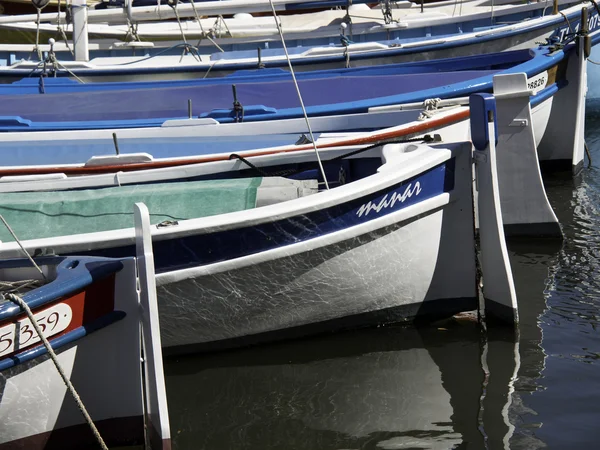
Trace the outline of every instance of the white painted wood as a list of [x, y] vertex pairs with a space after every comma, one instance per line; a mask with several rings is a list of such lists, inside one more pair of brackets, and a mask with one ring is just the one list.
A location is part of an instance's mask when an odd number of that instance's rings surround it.
[[158, 302], [156, 288], [154, 262], [149, 214], [147, 207], [142, 203], [136, 203], [134, 207], [135, 234], [136, 240], [136, 253], [140, 290], [140, 303], [141, 311], [145, 372], [147, 434], [146, 439], [150, 448], [166, 450], [170, 449], [170, 432], [162, 356], [159, 319], [158, 314]]
[[[483, 150], [475, 150], [474, 155], [476, 171], [476, 185], [478, 189], [477, 212], [479, 225], [480, 247], [480, 257], [483, 281], [483, 290], [486, 320], [496, 320], [504, 323], [513, 324], [518, 323], [517, 298], [504, 236], [500, 198], [495, 139], [491, 138], [488, 142], [488, 146]], [[489, 136], [493, 137], [495, 133], [495, 126], [493, 121], [487, 124]]]
[[553, 96], [553, 107], [548, 121], [548, 125], [538, 147], [539, 160], [544, 161], [551, 161], [571, 163], [574, 172], [579, 171], [583, 163], [584, 151], [585, 102], [587, 91], [587, 64], [583, 49], [583, 39], [579, 38], [576, 44], [576, 51], [570, 51], [566, 73], [567, 85]]
[[577, 94], [574, 96], [577, 101], [575, 107], [575, 128], [573, 134], [573, 146], [572, 169], [575, 175], [582, 169], [584, 159], [585, 143], [585, 107], [587, 92], [587, 59], [585, 56], [585, 42], [584, 38], [580, 36], [577, 40], [577, 50], [575, 61], [572, 62], [573, 68], [569, 67], [570, 72], [567, 73], [570, 84], [572, 79], [577, 85]]
[[498, 133], [497, 156], [498, 183], [500, 187], [500, 198], [502, 209], [502, 219], [507, 235], [563, 237], [557, 218], [548, 201], [539, 166], [533, 120], [530, 105], [530, 91], [528, 87], [526, 73], [516, 74], [498, 75], [494, 77], [494, 94], [496, 101], [496, 125]]
[[88, 17], [87, 4], [86, 0], [72, 0], [71, 5], [73, 25], [73, 38], [75, 59], [78, 61], [89, 61], [88, 27]]
[[[269, 0], [227, 0], [226, 2], [220, 1], [208, 1], [196, 6], [198, 13], [202, 16], [215, 16], [242, 13], [267, 12], [271, 11]], [[193, 18], [196, 14], [191, 4], [177, 4], [177, 14], [168, 4], [132, 8], [130, 20], [138, 22], [176, 19], [177, 15], [181, 18]], [[535, 4], [527, 5], [499, 4], [491, 5], [485, 0], [474, 0], [464, 2], [462, 6], [462, 16], [473, 12], [483, 14], [483, 18], [488, 17], [492, 14], [497, 17], [506, 11], [523, 10], [534, 10], [543, 7]], [[90, 23], [112, 23], [125, 24], [128, 18], [127, 8], [112, 8], [90, 11], [89, 16]], [[460, 20], [461, 15], [455, 14], [456, 6], [454, 1], [444, 1], [424, 5], [426, 11], [432, 11], [446, 10], [449, 19], [456, 15], [456, 20]], [[35, 22], [38, 18], [33, 13], [29, 15], [0, 17], [0, 24]], [[56, 23], [59, 18], [64, 24], [67, 14], [46, 13], [41, 15], [40, 20], [44, 22]], [[277, 11], [285, 10], [286, 5], [305, 3], [307, 0], [273, 0], [273, 5]], [[393, 13], [396, 19], [399, 11], [408, 11], [413, 14], [420, 10], [420, 5], [413, 4], [410, 8], [394, 9]], [[428, 15], [419, 13], [416, 18], [422, 20]], [[559, 4], [569, 3], [569, 0], [559, 0]], [[361, 9], [359, 13], [364, 16], [367, 11]], [[374, 8], [382, 18], [380, 8]], [[361, 17], [355, 17], [352, 21], [358, 21]], [[346, 10], [341, 10], [342, 15], [346, 14]]]

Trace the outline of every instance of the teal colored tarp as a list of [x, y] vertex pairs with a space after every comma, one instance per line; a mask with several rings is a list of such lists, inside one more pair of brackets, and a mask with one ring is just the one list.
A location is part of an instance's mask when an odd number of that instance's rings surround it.
[[[153, 224], [168, 220], [180, 220], [214, 215], [254, 208], [256, 204], [257, 189], [261, 182], [261, 178], [165, 183], [58, 192], [35, 192], [0, 194], [0, 214], [5, 218], [20, 240], [68, 235], [133, 227], [133, 207], [135, 202], [143, 202], [148, 206]], [[0, 223], [0, 240], [7, 243], [14, 240], [4, 226]]]

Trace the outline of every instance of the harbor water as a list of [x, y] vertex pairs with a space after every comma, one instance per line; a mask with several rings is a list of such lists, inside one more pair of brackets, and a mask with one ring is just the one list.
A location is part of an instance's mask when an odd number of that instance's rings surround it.
[[[574, 179], [569, 172], [545, 173], [547, 194], [563, 228], [565, 242], [522, 240], [508, 243], [519, 303], [520, 324], [518, 333], [492, 327], [485, 332], [469, 317], [416, 328], [396, 326], [354, 331], [228, 352], [165, 360], [165, 371], [174, 449], [287, 449], [291, 450], [394, 449], [477, 449], [598, 448], [600, 435], [600, 90], [594, 82], [600, 80], [600, 66], [590, 65], [586, 136], [593, 164]], [[591, 55], [600, 61], [600, 50]]]

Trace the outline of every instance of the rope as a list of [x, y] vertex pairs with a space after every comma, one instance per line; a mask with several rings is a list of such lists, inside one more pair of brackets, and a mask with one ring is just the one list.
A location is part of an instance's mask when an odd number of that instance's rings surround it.
[[212, 38], [204, 29], [202, 25], [201, 20], [198, 13], [195, 5], [194, 0], [190, 0], [190, 5], [191, 3], [195, 16], [195, 17], [200, 27], [202, 34], [198, 42], [197, 46], [199, 46], [203, 38], [206, 37], [219, 51], [224, 52], [224, 51]]
[[390, 0], [384, 0], [384, 1], [380, 3], [382, 11], [382, 14], [384, 18], [386, 24], [390, 24], [394, 21], [391, 7], [390, 2]]
[[215, 62], [213, 62], [209, 67], [206, 73], [204, 74], [203, 79], [207, 78], [214, 65], [217, 63]]
[[219, 19], [221, 24], [222, 23], [230, 37], [233, 37], [233, 35], [230, 30], [225, 20], [222, 15], [219, 15], [217, 19], [217, 22]]
[[295, 169], [291, 169], [268, 173], [259, 167], [258, 167], [245, 158], [237, 154], [234, 153], [229, 156], [229, 160], [237, 159], [244, 163], [254, 170], [262, 176], [264, 177], [277, 176], [288, 176], [297, 173], [301, 172], [303, 170]]
[[600, 19], [600, 8], [597, 2], [595, 1], [597, 0], [590, 0], [591, 2], [594, 6], [599, 16]]
[[178, 1], [176, 0], [174, 1], [168, 1], [168, 5], [172, 8], [175, 14], [180, 30], [184, 44], [188, 44], [184, 33], [179, 15], [177, 9]]
[[52, 347], [44, 335], [39, 325], [27, 303], [20, 297], [13, 293], [7, 293], [4, 297], [15, 303], [25, 312], [47, 351], [62, 379], [84, 417], [91, 429], [98, 443], [103, 450], [109, 450], [102, 438], [74, 387], [62, 368]]
[[41, 8], [36, 8], [37, 12], [36, 27], [36, 43], [34, 49], [37, 53], [38, 55], [38, 59], [41, 61], [43, 59], [41, 50], [39, 46], [40, 25], [40, 20]]
[[574, 33], [573, 29], [570, 23], [570, 22], [564, 12], [560, 11], [559, 12], [559, 13], [565, 20], [568, 26], [571, 33], [572, 34]]
[[327, 191], [329, 187], [325, 173], [319, 154], [315, 141], [306, 110], [294, 72], [285, 41], [281, 24], [277, 16], [272, 0], [269, 1], [272, 11], [279, 33], [288, 64], [301, 106], [310, 136], [316, 155], [319, 167], [321, 171]]
[[346, 46], [345, 44], [344, 54], [345, 60], [345, 68], [350, 68], [350, 57], [347, 44]]
[[[57, 59], [53, 55], [52, 51], [52, 59], [49, 54], [49, 61], [45, 60], [41, 62], [34, 68], [30, 72], [26, 77], [30, 77], [35, 74], [37, 70], [38, 70], [48, 62], [51, 62], [53, 65], [55, 70], [61, 69], [65, 71], [82, 83], [84, 83], [84, 81], [66, 67], [59, 63]], [[197, 55], [199, 55], [194, 47], [189, 44], [177, 44], [170, 47], [164, 49], [157, 53], [138, 60], [117, 64], [123, 66], [134, 64], [154, 58], [166, 53], [174, 49], [181, 47], [186, 47], [188, 52], [196, 52]]]
[[[420, 137], [398, 140], [381, 141], [373, 144], [326, 160], [328, 162], [332, 162], [347, 158], [387, 144], [399, 144], [415, 142], [423, 142], [427, 143], [436, 141], [435, 139], [428, 135], [423, 136], [425, 137]], [[244, 163], [254, 170], [263, 177], [276, 176], [288, 176], [302, 172], [305, 169], [292, 169], [269, 173], [265, 171], [261, 168], [255, 165], [247, 159], [237, 154], [231, 153], [228, 160], [237, 159]]]
[[63, 40], [67, 48], [72, 55], [74, 55], [74, 51], [71, 48], [69, 44], [68, 39], [64, 30], [61, 24], [61, 10], [60, 8], [61, 4], [61, 0], [58, 0], [57, 13], [57, 31], [60, 33]]
[[[25, 312], [51, 358], [61, 377], [67, 388], [71, 394], [98, 442], [103, 450], [109, 450], [104, 442], [76, 391], [72, 384], [62, 369], [55, 353], [52, 347], [44, 335], [31, 310], [25, 301], [16, 294], [10, 292], [2, 295], [2, 297], [15, 303]], [[0, 219], [4, 224], [17, 243], [30, 261], [42, 276], [44, 282], [48, 282], [44, 273], [27, 252], [14, 232], [2, 215], [0, 215]]]
[[417, 120], [424, 120], [432, 117], [436, 114], [439, 103], [443, 100], [440, 98], [432, 98], [426, 99], [423, 103], [423, 110], [419, 116]]
[[592, 165], [592, 159], [591, 154], [586, 142], [585, 143], [585, 139], [584, 142], [584, 148], [586, 153], [588, 157], [589, 162], [588, 167], [591, 167]]
[[7, 222], [2, 215], [0, 215], [0, 219], [4, 224], [14, 239], [20, 247], [23, 252], [29, 260], [38, 271], [41, 275], [45, 282], [47, 282], [47, 279], [45, 275], [41, 269], [35, 262], [33, 259], [25, 249], [16, 235], [10, 226]]
[[141, 40], [138, 33], [138, 25], [136, 22], [135, 24], [131, 22], [131, 21], [128, 16], [127, 21], [127, 25], [128, 27], [127, 32], [124, 38], [126, 42], [141, 42]]
[[44, 283], [39, 280], [32, 279], [28, 280], [8, 281], [0, 281], [0, 292], [5, 293], [12, 293], [23, 292], [42, 286]]
[[381, 141], [363, 148], [359, 149], [353, 151], [333, 158], [327, 161], [335, 161], [349, 157], [378, 147], [383, 145], [392, 144], [398, 144], [416, 142], [424, 142], [426, 143], [435, 141], [435, 139], [428, 135], [423, 136], [425, 137], [409, 138], [410, 139], [397, 140]]

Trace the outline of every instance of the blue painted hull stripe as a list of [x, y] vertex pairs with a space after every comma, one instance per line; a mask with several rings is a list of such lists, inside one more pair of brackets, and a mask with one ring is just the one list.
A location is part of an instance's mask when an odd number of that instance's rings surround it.
[[[54, 350], [57, 350], [98, 330], [106, 327], [126, 317], [126, 313], [122, 311], [112, 311], [112, 312], [87, 325], [79, 327], [57, 338], [48, 340]], [[10, 357], [0, 360], [0, 372], [10, 368], [47, 354], [47, 351], [44, 345], [41, 344], [37, 346]]]
[[[181, 237], [153, 242], [156, 273], [162, 273], [235, 259], [305, 241], [346, 229], [402, 209], [454, 189], [454, 159], [451, 159], [419, 175], [378, 192], [338, 205], [298, 216], [245, 228]], [[135, 251], [135, 246], [123, 247], [97, 250], [89, 253], [100, 256], [117, 257], [133, 255]], [[414, 194], [401, 201], [397, 199], [386, 206], [385, 202], [403, 194], [408, 190]], [[368, 214], [363, 208], [370, 203], [372, 207], [381, 206], [378, 212], [370, 208]], [[364, 214], [359, 214], [362, 206]], [[418, 192], [413, 191], [418, 186]]]

